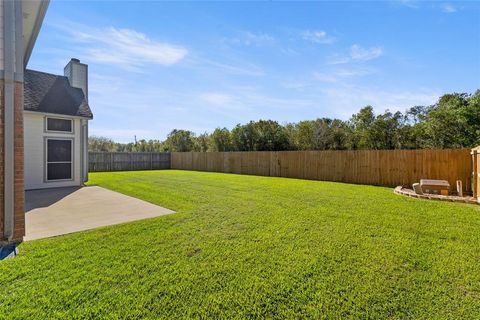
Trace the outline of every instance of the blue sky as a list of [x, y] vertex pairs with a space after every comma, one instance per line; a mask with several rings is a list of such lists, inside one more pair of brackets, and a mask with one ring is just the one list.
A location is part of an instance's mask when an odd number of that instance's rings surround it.
[[94, 113], [89, 132], [127, 143], [135, 138], [162, 139], [174, 128], [189, 129], [198, 134], [219, 127], [231, 128], [237, 124], [260, 119], [273, 119], [281, 123], [326, 117], [348, 118], [362, 106], [371, 105], [379, 112], [387, 110], [403, 110], [409, 106], [433, 104], [440, 94], [451, 92], [473, 92], [480, 87], [480, 4], [473, 2], [423, 2], [411, 1], [361, 2], [192, 2], [59, 1], [52, 0], [28, 68], [62, 75], [64, 65], [74, 56], [89, 65], [89, 101]]

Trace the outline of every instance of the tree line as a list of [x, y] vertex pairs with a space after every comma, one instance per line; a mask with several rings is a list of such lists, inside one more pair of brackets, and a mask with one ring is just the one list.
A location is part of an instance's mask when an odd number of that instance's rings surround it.
[[443, 95], [433, 106], [414, 106], [403, 112], [386, 111], [380, 114], [375, 114], [372, 106], [365, 106], [347, 120], [321, 118], [280, 125], [277, 121], [267, 120], [251, 121], [245, 124], [239, 124], [232, 129], [218, 128], [211, 132], [198, 135], [189, 130], [177, 129], [172, 130], [164, 141], [156, 140], [141, 140], [130, 143], [117, 143], [106, 137], [89, 137], [89, 151], [148, 152], [172, 151], [177, 152], [196, 151], [200, 152], [219, 151], [271, 151], [294, 150], [336, 150], [381, 149], [469, 148], [480, 145], [480, 89], [473, 94], [457, 93]]

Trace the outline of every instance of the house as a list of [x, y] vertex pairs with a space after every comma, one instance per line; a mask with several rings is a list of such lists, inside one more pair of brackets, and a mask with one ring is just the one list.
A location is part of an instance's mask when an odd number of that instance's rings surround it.
[[25, 190], [45, 188], [73, 186], [80, 186], [87, 180], [88, 168], [88, 122], [93, 116], [88, 104], [88, 66], [77, 59], [72, 59], [64, 69], [64, 76], [57, 75], [26, 69], [24, 75], [24, 173]]
[[49, 0], [30, 1], [26, 0], [1, 0], [0, 5], [0, 115], [0, 193], [0, 245], [22, 241], [25, 231], [24, 190], [30, 189], [71, 186], [80, 186], [87, 178], [87, 158], [88, 120], [93, 117], [88, 104], [88, 66], [73, 58], [65, 67], [63, 76], [25, 69], [31, 54], [48, 6]]
[[31, 1], [23, 0], [1, 0], [0, 5], [0, 136], [0, 245], [21, 241], [25, 233], [24, 186], [24, 121], [23, 117], [24, 85], [24, 77], [25, 69], [39, 33], [49, 2], [48, 0]]
[[71, 186], [80, 186], [87, 178], [87, 158], [88, 120], [92, 118], [92, 113], [88, 105], [88, 66], [73, 58], [65, 67], [63, 76], [25, 69], [31, 54], [49, 4], [49, 0], [1, 0], [0, 5], [0, 234], [0, 246], [21, 241], [25, 234], [24, 190], [30, 189]]

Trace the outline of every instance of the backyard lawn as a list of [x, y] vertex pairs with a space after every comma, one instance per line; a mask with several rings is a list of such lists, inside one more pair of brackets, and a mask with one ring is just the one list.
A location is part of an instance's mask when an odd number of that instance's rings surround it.
[[480, 316], [480, 206], [419, 200], [394, 195], [390, 188], [291, 179], [168, 170], [165, 171], [102, 173], [90, 174], [90, 183], [128, 194], [177, 211], [172, 215], [48, 239], [26, 242], [20, 245], [20, 257], [0, 262], [0, 317], [11, 319], [80, 318], [227, 318], [313, 318], [472, 319]]

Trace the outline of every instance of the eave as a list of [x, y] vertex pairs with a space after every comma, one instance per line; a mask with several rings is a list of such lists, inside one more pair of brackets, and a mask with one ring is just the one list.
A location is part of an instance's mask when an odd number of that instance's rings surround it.
[[47, 10], [49, 4], [49, 0], [26, 0], [22, 1], [23, 25], [23, 37], [24, 59], [24, 68], [27, 65], [40, 30], [41, 26]]

